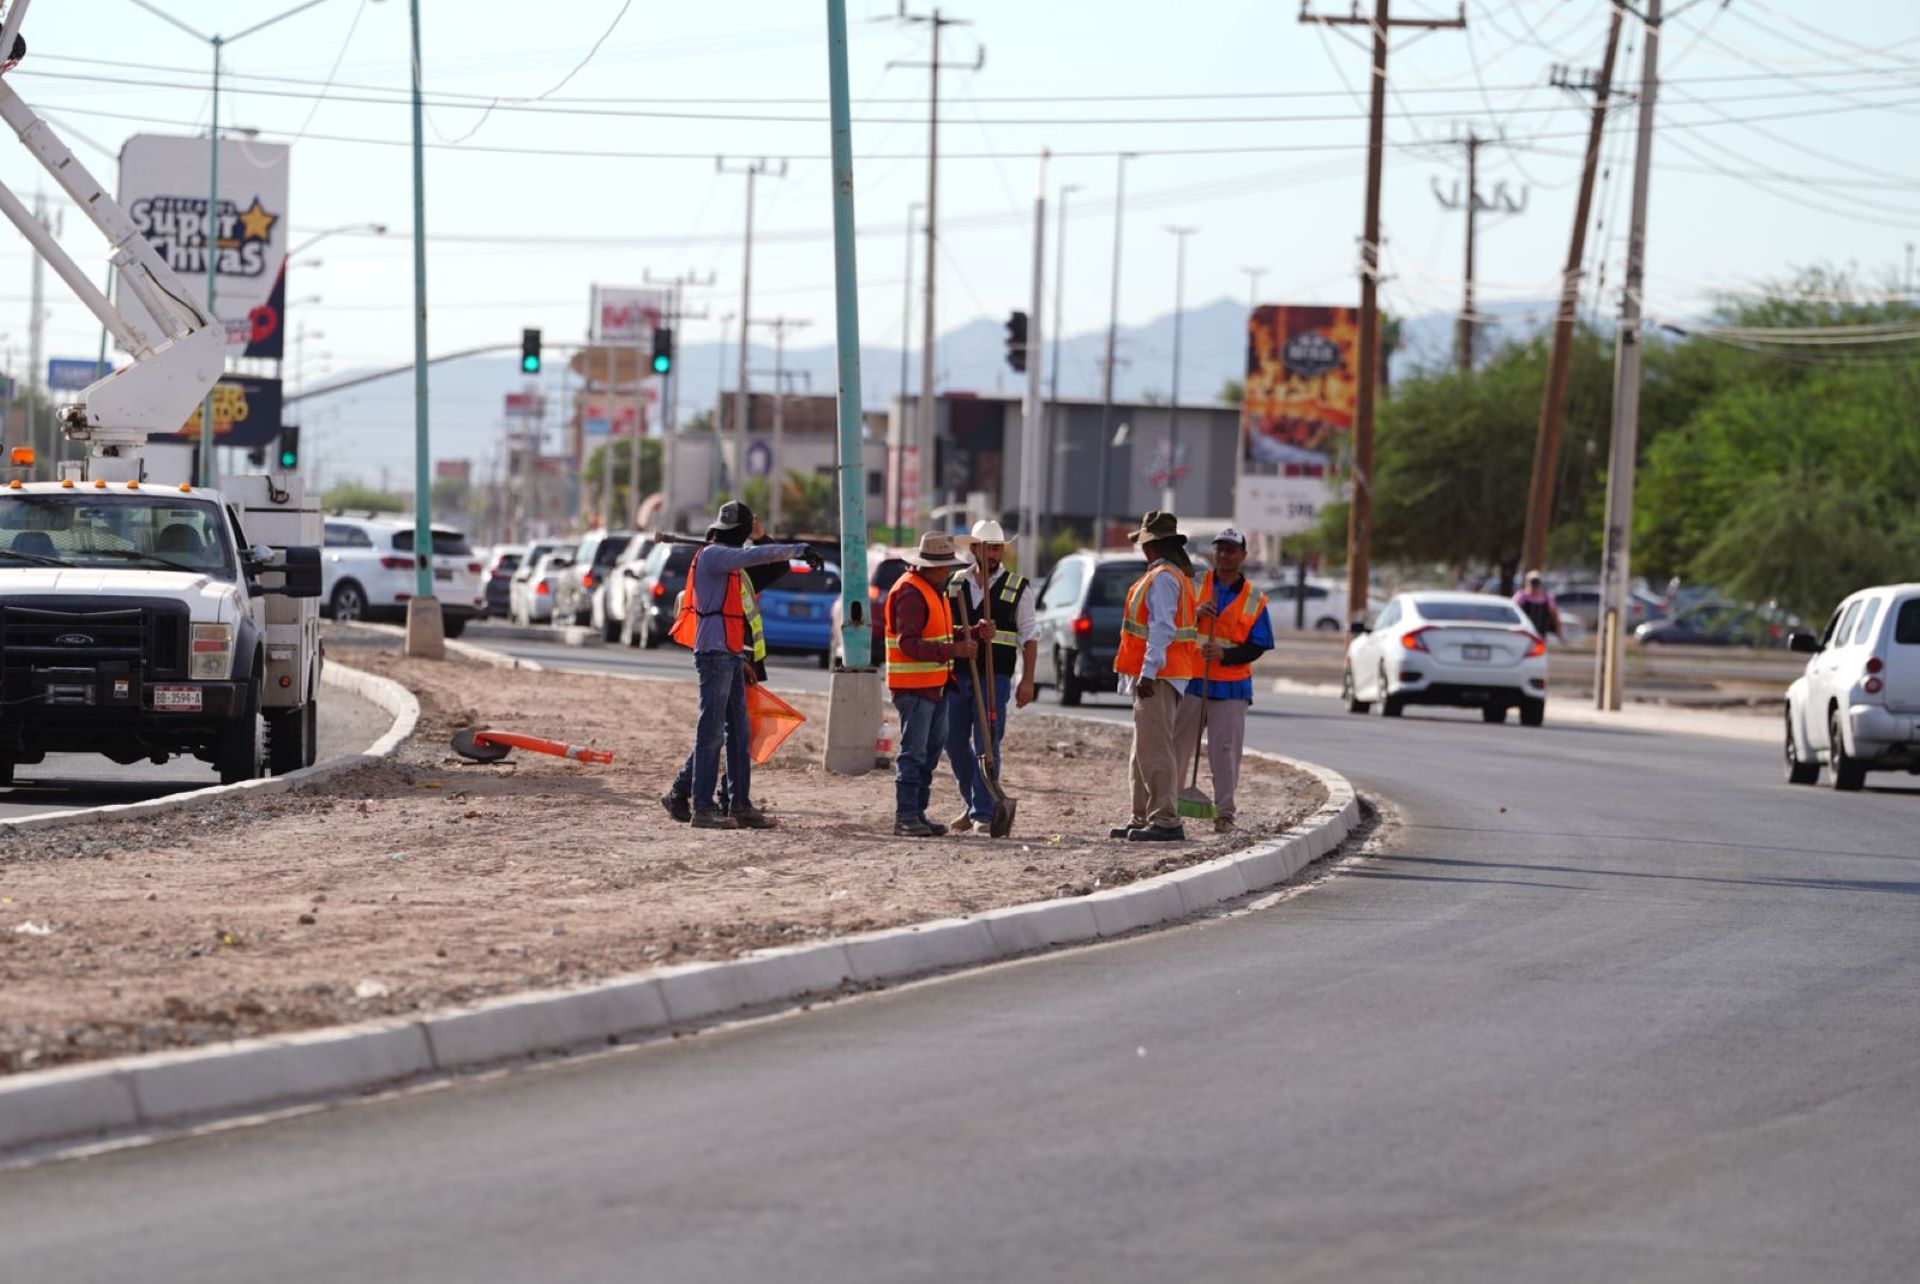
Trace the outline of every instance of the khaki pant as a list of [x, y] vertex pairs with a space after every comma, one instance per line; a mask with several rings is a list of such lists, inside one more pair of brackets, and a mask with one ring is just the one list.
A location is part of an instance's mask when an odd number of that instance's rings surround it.
[[1166, 680], [1155, 681], [1151, 695], [1133, 697], [1134, 731], [1130, 756], [1130, 770], [1132, 785], [1131, 824], [1170, 828], [1179, 825], [1178, 803], [1179, 777], [1175, 744], [1178, 706], [1182, 703], [1177, 687]]
[[1242, 700], [1207, 700], [1188, 695], [1180, 702], [1176, 730], [1176, 748], [1180, 773], [1180, 783], [1184, 787], [1192, 770], [1204, 719], [1213, 801], [1219, 818], [1230, 820], [1236, 815], [1235, 800], [1243, 750], [1246, 719], [1251, 702]]

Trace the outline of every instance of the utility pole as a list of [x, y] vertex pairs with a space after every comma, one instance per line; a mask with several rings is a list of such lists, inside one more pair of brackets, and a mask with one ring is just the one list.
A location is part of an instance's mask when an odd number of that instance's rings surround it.
[[[36, 449], [36, 459], [54, 459], [54, 450], [40, 451], [40, 430], [41, 409], [50, 396], [45, 387], [46, 367], [44, 344], [45, 298], [43, 257], [37, 253], [32, 256], [30, 281], [31, 311], [29, 334], [29, 391], [44, 395], [29, 397], [26, 404], [26, 421], [23, 426], [26, 444]], [[44, 228], [50, 228], [45, 193], [35, 192], [33, 217]], [[203, 431], [203, 451], [211, 433]], [[203, 424], [209, 423], [203, 406]]]
[[1518, 202], [1507, 192], [1505, 182], [1497, 183], [1491, 199], [1481, 197], [1477, 183], [1477, 156], [1480, 148], [1497, 141], [1479, 137], [1469, 129], [1463, 137], [1456, 137], [1454, 141], [1465, 149], [1467, 161], [1467, 182], [1464, 197], [1457, 182], [1450, 196], [1440, 190], [1438, 180], [1434, 180], [1434, 196], [1443, 209], [1464, 209], [1466, 220], [1465, 255], [1462, 310], [1456, 322], [1455, 361], [1460, 374], [1471, 374], [1474, 360], [1476, 313], [1475, 297], [1477, 216], [1481, 212], [1494, 210], [1514, 215], [1525, 209], [1527, 193], [1524, 188]]
[[[1064, 336], [1064, 274], [1068, 196], [1079, 189], [1079, 184], [1062, 185], [1059, 194], [1059, 209], [1056, 236], [1056, 254], [1053, 339], [1050, 354], [1050, 405], [1048, 411], [1048, 443], [1044, 459], [1044, 474], [1041, 493], [1041, 515], [1038, 526], [1042, 556], [1050, 535], [1054, 487], [1054, 472], [1060, 444], [1059, 422], [1060, 362]], [[1036, 577], [1043, 569], [1037, 562], [1028, 568], [1028, 573]]]
[[[662, 499], [660, 526], [662, 530], [674, 531], [677, 498], [675, 491], [676, 447], [678, 432], [678, 400], [682, 378], [678, 368], [679, 326], [684, 319], [705, 319], [707, 312], [691, 313], [684, 306], [685, 287], [711, 288], [718, 277], [711, 271], [703, 277], [696, 273], [684, 273], [656, 279], [650, 271], [643, 274], [646, 284], [663, 284], [670, 287], [669, 306], [664, 323], [675, 335], [675, 367], [668, 373], [663, 415], [661, 486]], [[638, 455], [636, 450], [634, 469], [634, 484], [637, 506], [638, 500]], [[724, 362], [724, 341], [721, 355]]]
[[909, 411], [908, 401], [912, 336], [912, 306], [914, 275], [915, 226], [919, 212], [924, 209], [924, 203], [916, 201], [909, 204], [906, 230], [905, 263], [897, 423], [893, 424], [890, 436], [888, 524], [896, 528], [904, 525], [903, 513], [906, 507], [904, 468], [906, 442], [915, 430], [916, 419]]
[[781, 316], [752, 322], [772, 329], [775, 340], [775, 384], [771, 460], [768, 477], [769, 509], [766, 527], [769, 532], [782, 532], [781, 472], [786, 384], [784, 361], [784, 343], [787, 332], [811, 325], [810, 321]]
[[1108, 513], [1109, 459], [1113, 451], [1114, 382], [1116, 362], [1117, 330], [1122, 258], [1122, 241], [1126, 163], [1134, 157], [1130, 152], [1117, 156], [1115, 211], [1111, 281], [1110, 314], [1103, 371], [1102, 410], [1100, 435], [1096, 445], [1097, 466], [1095, 520], [1091, 545], [1096, 551], [1104, 548]]
[[[716, 169], [722, 173], [743, 173], [746, 177], [746, 214], [744, 244], [740, 342], [734, 440], [734, 459], [731, 471], [732, 491], [737, 499], [744, 482], [746, 429], [749, 407], [749, 378], [748, 367], [754, 203], [756, 179], [763, 173], [781, 179], [787, 174], [788, 162], [781, 158], [776, 171], [768, 158], [762, 157], [730, 169], [724, 157], [716, 158]], [[717, 398], [715, 431], [717, 443], [721, 440]]]
[[1260, 278], [1269, 273], [1269, 269], [1261, 268], [1243, 267], [1239, 270], [1249, 278], [1249, 317], [1257, 309], [1258, 287]]
[[889, 67], [922, 68], [930, 72], [929, 105], [929, 148], [927, 178], [922, 353], [917, 453], [918, 495], [917, 525], [929, 524], [936, 490], [935, 464], [936, 446], [934, 367], [937, 327], [936, 315], [937, 191], [939, 136], [939, 73], [943, 65], [978, 71], [984, 64], [985, 46], [978, 47], [975, 60], [969, 64], [943, 64], [940, 57], [941, 33], [946, 26], [971, 25], [969, 21], [944, 17], [937, 7], [928, 15], [908, 14], [905, 0], [900, 0], [899, 21], [928, 24], [931, 32], [931, 54], [928, 62], [890, 62]]
[[[1587, 230], [1607, 118], [1623, 16], [1620, 6], [1610, 6], [1608, 33], [1601, 67], [1596, 77], [1590, 74], [1583, 88], [1592, 88], [1595, 94], [1569, 250], [1563, 274], [1537, 436], [1523, 542], [1523, 567], [1536, 568], [1544, 564], [1553, 504], [1572, 349], [1580, 297]], [[1555, 68], [1554, 84], [1571, 88], [1563, 68]]]
[[1161, 504], [1162, 512], [1176, 512], [1176, 484], [1179, 470], [1180, 386], [1183, 320], [1184, 284], [1187, 238], [1199, 229], [1191, 226], [1170, 226], [1166, 230], [1175, 237], [1177, 245], [1176, 288], [1172, 377], [1171, 382], [1167, 465]]
[[1621, 660], [1631, 562], [1631, 530], [1636, 462], [1642, 351], [1641, 322], [1649, 180], [1657, 98], [1661, 0], [1648, 0], [1645, 18], [1642, 82], [1638, 105], [1638, 131], [1624, 291], [1616, 339], [1615, 379], [1602, 564], [1600, 634], [1596, 657], [1596, 707], [1614, 712], [1621, 708]]
[[1026, 353], [1026, 387], [1022, 410], [1022, 433], [1019, 538], [1021, 542], [1022, 565], [1028, 575], [1032, 575], [1039, 562], [1038, 515], [1042, 505], [1039, 490], [1042, 434], [1041, 355], [1043, 348], [1043, 322], [1046, 171], [1049, 153], [1044, 147], [1040, 153], [1034, 211], [1031, 286]]
[[1388, 0], [1376, 0], [1372, 18], [1360, 16], [1357, 10], [1348, 17], [1329, 17], [1302, 10], [1301, 21], [1371, 27], [1373, 37], [1368, 161], [1364, 223], [1361, 247], [1361, 303], [1357, 403], [1353, 439], [1352, 490], [1349, 507], [1348, 548], [1348, 598], [1350, 615], [1365, 617], [1370, 579], [1373, 435], [1379, 364], [1378, 274], [1385, 101], [1389, 31], [1397, 26], [1430, 29], [1466, 27], [1464, 0], [1457, 19], [1391, 19]]

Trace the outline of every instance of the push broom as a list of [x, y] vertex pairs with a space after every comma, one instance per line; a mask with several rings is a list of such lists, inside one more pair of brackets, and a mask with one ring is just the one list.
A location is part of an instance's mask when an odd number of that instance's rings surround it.
[[[1208, 794], [1198, 788], [1197, 783], [1202, 751], [1202, 746], [1207, 726], [1207, 713], [1212, 661], [1209, 655], [1203, 667], [1201, 706], [1199, 725], [1189, 785], [1181, 790], [1176, 810], [1182, 818], [1213, 819], [1217, 817], [1217, 808]], [[1207, 641], [1210, 645], [1214, 639], [1216, 618], [1210, 616], [1207, 633]]]

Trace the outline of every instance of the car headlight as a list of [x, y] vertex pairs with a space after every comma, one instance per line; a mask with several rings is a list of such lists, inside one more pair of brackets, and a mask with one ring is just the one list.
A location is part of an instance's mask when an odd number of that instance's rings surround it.
[[233, 627], [223, 623], [197, 623], [192, 626], [190, 678], [202, 680], [225, 679], [231, 673], [231, 656], [233, 645]]

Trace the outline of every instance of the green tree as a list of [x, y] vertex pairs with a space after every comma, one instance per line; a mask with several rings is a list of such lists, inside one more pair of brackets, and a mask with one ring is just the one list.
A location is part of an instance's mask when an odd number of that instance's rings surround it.
[[772, 532], [768, 480], [758, 477], [748, 479], [738, 495], [769, 528], [771, 534], [787, 535], [796, 533], [823, 534], [837, 531], [839, 525], [838, 498], [834, 476], [825, 473], [805, 474], [789, 470], [782, 481], [780, 531]]
[[1219, 391], [1216, 395], [1216, 400], [1223, 404], [1236, 405], [1242, 404], [1244, 393], [1244, 385], [1241, 379], [1229, 379], [1224, 381]]
[[696, 414], [686, 421], [682, 428], [682, 432], [690, 434], [712, 434], [715, 429], [715, 411], [710, 408]]
[[329, 510], [384, 513], [405, 512], [408, 506], [403, 496], [357, 483], [341, 483], [329, 488], [322, 497], [323, 506]]
[[642, 438], [640, 449], [640, 494], [636, 498], [630, 492], [632, 438], [619, 438], [599, 447], [591, 454], [582, 473], [582, 484], [591, 504], [596, 504], [603, 491], [605, 470], [611, 458], [613, 490], [612, 515], [603, 515], [611, 527], [631, 522], [641, 500], [659, 490], [661, 482], [661, 447], [658, 438]]

